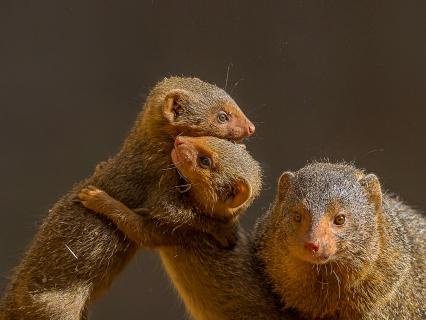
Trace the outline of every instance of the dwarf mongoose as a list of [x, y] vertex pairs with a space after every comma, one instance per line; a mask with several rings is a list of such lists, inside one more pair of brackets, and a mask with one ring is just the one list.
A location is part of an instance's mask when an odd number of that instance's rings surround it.
[[[155, 193], [163, 176], [171, 174], [167, 169], [171, 163], [170, 154], [173, 147], [175, 137], [180, 134], [191, 135], [208, 135], [235, 140], [239, 140], [252, 134], [255, 130], [253, 125], [227, 93], [213, 85], [194, 78], [184, 78], [172, 77], [159, 82], [150, 93], [142, 111], [139, 115], [134, 126], [119, 152], [104, 164], [90, 177], [74, 186], [72, 190], [60, 199], [49, 212], [33, 241], [16, 269], [0, 308], [6, 319], [58, 320], [71, 319], [79, 319], [86, 316], [86, 310], [88, 303], [102, 294], [136, 251], [137, 246], [129, 240], [108, 220], [95, 215], [75, 201], [77, 193], [85, 186], [93, 185], [102, 189], [132, 208], [144, 207], [146, 201], [151, 193]], [[179, 225], [183, 221], [177, 220], [175, 224]]]
[[308, 319], [426, 319], [426, 313], [426, 225], [424, 217], [394, 197], [382, 192], [378, 178], [373, 174], [367, 174], [349, 164], [313, 163], [294, 173], [286, 172], [280, 177], [276, 201], [270, 211], [258, 221], [256, 233], [255, 248], [275, 293], [279, 295], [288, 308], [293, 308]]
[[[196, 319], [288, 319], [281, 314], [279, 305], [263, 281], [262, 272], [259, 272], [247, 238], [242, 231], [235, 231], [236, 243], [233, 248], [223, 248], [210, 241], [204, 233], [196, 232], [189, 233], [185, 226], [177, 230], [170, 230], [165, 222], [168, 216], [178, 214], [184, 217], [190, 215], [208, 215], [221, 220], [226, 219], [231, 227], [238, 227], [237, 220], [238, 214], [242, 212], [259, 192], [261, 180], [259, 165], [249, 155], [243, 147], [220, 139], [203, 137], [199, 138], [187, 138], [177, 137], [172, 158], [177, 168], [192, 187], [182, 195], [173, 190], [174, 180], [168, 185], [166, 180], [163, 186], [165, 192], [158, 194], [162, 199], [153, 201], [159, 210], [156, 216], [140, 216], [101, 190], [92, 188], [84, 188], [80, 194], [84, 205], [105, 216], [116, 224], [119, 229], [139, 245], [151, 245], [146, 229], [156, 235], [152, 237], [159, 250], [162, 260], [171, 279], [181, 296], [190, 314]], [[233, 228], [225, 228], [223, 223], [218, 223], [226, 233]], [[238, 205], [234, 210], [235, 204], [236, 199]], [[161, 217], [160, 224], [157, 217]]]

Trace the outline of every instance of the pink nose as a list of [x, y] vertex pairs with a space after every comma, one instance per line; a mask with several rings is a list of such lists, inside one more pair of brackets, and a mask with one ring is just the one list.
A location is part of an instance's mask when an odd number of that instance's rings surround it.
[[248, 128], [248, 132], [249, 136], [253, 135], [255, 131], [255, 127], [254, 124], [250, 123], [249, 122]]
[[306, 242], [304, 246], [307, 249], [311, 251], [317, 252], [318, 251], [320, 246], [318, 245], [320, 244], [316, 244], [312, 242]]
[[174, 143], [176, 147], [180, 145], [184, 144], [184, 139], [181, 137], [179, 136], [175, 138], [175, 143]]

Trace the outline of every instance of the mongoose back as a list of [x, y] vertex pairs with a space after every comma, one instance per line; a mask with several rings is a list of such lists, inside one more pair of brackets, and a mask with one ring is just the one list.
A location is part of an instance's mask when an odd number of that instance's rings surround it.
[[313, 163], [294, 173], [286, 172], [280, 178], [276, 201], [270, 211], [260, 219], [257, 225], [255, 245], [258, 255], [263, 262], [266, 274], [274, 290], [282, 299], [287, 307], [296, 309], [308, 319], [425, 319], [426, 313], [424, 302], [426, 301], [425, 242], [426, 225], [424, 217], [399, 201], [382, 192], [379, 181], [374, 174], [367, 174], [348, 164]]
[[[193, 318], [217, 320], [246, 319], [289, 319], [281, 314], [279, 305], [265, 284], [261, 273], [257, 268], [257, 263], [244, 233], [234, 230], [237, 242], [233, 248], [224, 248], [209, 240], [205, 233], [191, 231], [184, 223], [179, 229], [170, 230], [164, 218], [176, 214], [183, 216], [197, 215], [201, 216], [206, 215], [218, 219], [218, 227], [227, 232], [238, 227], [237, 220], [238, 216], [259, 192], [261, 180], [259, 165], [249, 155], [243, 147], [223, 140], [208, 137], [196, 138], [177, 137], [172, 157], [177, 168], [191, 186], [187, 193], [181, 194], [173, 189], [174, 181], [164, 181], [164, 192], [160, 194], [162, 199], [153, 201], [159, 211], [155, 216], [144, 217], [136, 214], [101, 190], [90, 188], [83, 189], [80, 196], [85, 206], [107, 217], [132, 240], [143, 246], [160, 246], [159, 251], [166, 270]], [[219, 220], [228, 220], [228, 225], [224, 224]], [[148, 239], [148, 229], [152, 235]]]
[[75, 200], [78, 191], [84, 186], [93, 185], [103, 189], [127, 205], [133, 208], [142, 207], [150, 194], [156, 192], [159, 182], [171, 163], [170, 155], [176, 135], [183, 133], [187, 135], [208, 135], [235, 140], [239, 140], [254, 133], [254, 127], [229, 95], [217, 87], [195, 78], [184, 78], [172, 77], [159, 82], [150, 93], [143, 108], [121, 150], [90, 177], [74, 186], [72, 190], [60, 199], [49, 212], [33, 241], [15, 271], [0, 308], [5, 319], [59, 320], [85, 318], [87, 305], [109, 287], [112, 280], [122, 269], [135, 252], [137, 246], [130, 241], [107, 220], [94, 215]]

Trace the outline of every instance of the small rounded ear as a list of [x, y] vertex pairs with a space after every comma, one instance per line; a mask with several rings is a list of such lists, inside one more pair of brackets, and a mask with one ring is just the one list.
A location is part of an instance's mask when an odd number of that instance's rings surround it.
[[283, 172], [278, 181], [278, 188], [277, 192], [278, 200], [279, 202], [283, 201], [284, 198], [290, 187], [293, 180], [295, 176], [293, 172], [288, 171], [284, 173]]
[[168, 92], [164, 100], [163, 109], [163, 114], [166, 119], [170, 122], [174, 122], [184, 110], [185, 106], [189, 99], [189, 92], [185, 90], [181, 89], [175, 89]]
[[228, 204], [229, 209], [233, 209], [234, 210], [240, 207], [246, 203], [250, 198], [252, 194], [252, 189], [250, 185], [245, 181], [237, 181], [234, 185], [232, 191], [232, 195], [226, 201], [227, 206]]
[[365, 188], [369, 197], [369, 200], [375, 205], [376, 209], [380, 208], [382, 204], [382, 195], [381, 186], [379, 181], [376, 175], [372, 174], [369, 174], [360, 180], [361, 185]]

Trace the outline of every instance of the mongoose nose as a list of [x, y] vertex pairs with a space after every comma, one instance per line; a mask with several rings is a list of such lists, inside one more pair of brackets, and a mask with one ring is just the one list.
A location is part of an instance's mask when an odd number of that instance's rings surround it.
[[319, 249], [319, 244], [317, 244], [310, 242], [306, 242], [304, 246], [307, 249], [311, 251], [317, 252]]
[[255, 127], [254, 124], [250, 123], [249, 122], [248, 128], [248, 132], [249, 136], [253, 135], [255, 131]]
[[182, 137], [178, 136], [175, 138], [175, 147], [179, 146], [180, 145], [184, 144], [184, 139]]

